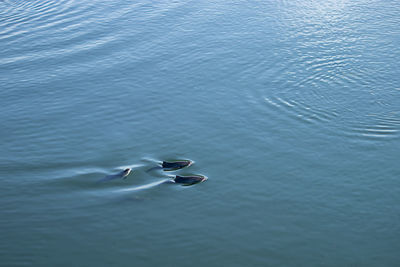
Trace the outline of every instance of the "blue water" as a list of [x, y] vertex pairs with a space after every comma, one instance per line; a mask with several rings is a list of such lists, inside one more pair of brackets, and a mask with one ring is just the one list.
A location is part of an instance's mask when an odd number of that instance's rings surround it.
[[[0, 0], [0, 219], [0, 266], [399, 266], [400, 261], [400, 98], [400, 3], [393, 0], [261, 1], [148, 1]], [[166, 159], [189, 159], [195, 162], [191, 167], [173, 172], [146, 171]], [[209, 177], [206, 182], [187, 187], [163, 183], [172, 175], [199, 174]], [[126, 178], [98, 181], [129, 167], [134, 171]]]

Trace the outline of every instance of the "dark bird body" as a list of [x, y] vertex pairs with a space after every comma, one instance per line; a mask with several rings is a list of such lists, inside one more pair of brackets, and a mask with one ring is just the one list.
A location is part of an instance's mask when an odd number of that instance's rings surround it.
[[185, 167], [189, 167], [193, 162], [190, 160], [180, 160], [176, 161], [163, 161], [161, 165], [164, 170], [169, 171], [181, 169]]
[[193, 161], [189, 160], [177, 160], [175, 161], [165, 161], [159, 162], [159, 166], [158, 166], [151, 168], [148, 170], [146, 171], [148, 172], [159, 169], [163, 169], [165, 171], [173, 171], [181, 169], [187, 167], [191, 166], [193, 163]]
[[176, 175], [173, 179], [174, 182], [180, 184], [187, 186], [192, 185], [203, 182], [208, 179], [207, 178], [207, 177], [200, 175], [182, 176]]

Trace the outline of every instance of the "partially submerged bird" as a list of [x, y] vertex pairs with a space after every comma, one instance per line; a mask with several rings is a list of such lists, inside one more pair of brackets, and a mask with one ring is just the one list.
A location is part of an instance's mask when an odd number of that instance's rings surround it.
[[207, 177], [202, 175], [198, 175], [182, 176], [177, 175], [171, 180], [176, 183], [181, 184], [184, 186], [188, 186], [203, 182], [207, 180], [208, 179]]
[[174, 161], [163, 161], [161, 165], [162, 167], [165, 171], [171, 171], [181, 169], [185, 167], [188, 167], [193, 164], [193, 161], [189, 160], [178, 160]]
[[132, 169], [131, 168], [127, 168], [122, 171], [118, 173], [113, 175], [109, 175], [98, 181], [101, 182], [107, 181], [119, 178], [126, 179], [126, 178], [130, 173]]
[[181, 176], [175, 175], [168, 175], [169, 179], [165, 179], [153, 182], [143, 185], [139, 186], [135, 186], [130, 188], [119, 189], [118, 191], [136, 191], [153, 188], [159, 186], [163, 184], [180, 184], [183, 186], [190, 186], [199, 183], [203, 182], [208, 179], [206, 176], [200, 175]]
[[177, 160], [173, 161], [163, 161], [159, 163], [159, 166], [154, 167], [146, 171], [148, 172], [152, 171], [156, 169], [162, 169], [165, 171], [173, 171], [181, 169], [187, 167], [191, 166], [193, 163], [193, 161], [189, 160]]

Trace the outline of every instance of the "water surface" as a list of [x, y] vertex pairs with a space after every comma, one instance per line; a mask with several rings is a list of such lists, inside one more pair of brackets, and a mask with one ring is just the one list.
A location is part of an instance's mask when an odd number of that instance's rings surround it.
[[[353, 1], [106, 1], [42, 0], [28, 1], [6, 0], [0, 2], [0, 181], [1, 185], [0, 204], [0, 265], [7, 266], [286, 266], [398, 266], [400, 243], [400, 192], [398, 159], [400, 155], [400, 4], [396, 1], [361, 0]], [[188, 188], [161, 183], [167, 178], [163, 172], [146, 172], [156, 161], [165, 159], [190, 159], [196, 161], [192, 167], [169, 174], [202, 174], [210, 178], [205, 182]], [[130, 166], [133, 170], [126, 180], [115, 179], [102, 183], [96, 181]]]

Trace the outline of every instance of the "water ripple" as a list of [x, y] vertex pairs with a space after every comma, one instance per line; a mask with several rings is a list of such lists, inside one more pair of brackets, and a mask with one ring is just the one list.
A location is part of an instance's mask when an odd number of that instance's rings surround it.
[[[253, 91], [244, 91], [248, 107], [258, 113], [274, 119], [276, 125], [283, 123], [292, 123], [294, 129], [306, 129], [328, 135], [343, 135], [353, 141], [368, 140], [373, 142], [391, 140], [399, 136], [399, 129], [396, 119], [399, 110], [396, 101], [398, 94], [398, 83], [393, 82], [395, 61], [389, 68], [384, 64], [382, 58], [389, 58], [399, 49], [394, 46], [390, 35], [379, 32], [380, 23], [372, 24], [365, 12], [357, 12], [356, 18], [345, 11], [351, 8], [362, 8], [361, 6], [346, 2], [327, 1], [326, 3], [308, 3], [300, 1], [291, 2], [283, 2], [277, 24], [281, 29], [280, 35], [274, 37], [278, 40], [275, 48], [266, 55], [254, 57], [241, 74], [243, 81], [260, 83]], [[361, 33], [369, 31], [375, 33], [367, 35]], [[375, 24], [375, 28], [365, 28]], [[397, 21], [393, 19], [393, 27]], [[377, 114], [372, 118], [369, 114]]]
[[273, 106], [279, 108], [279, 112], [283, 112], [289, 114], [287, 115], [291, 117], [307, 123], [320, 122], [327, 122], [331, 120], [336, 117], [337, 117], [337, 113], [333, 111], [327, 111], [316, 107], [312, 107], [304, 103], [298, 101], [292, 100], [285, 100], [279, 97], [272, 99], [265, 97], [265, 101], [269, 104]]
[[399, 138], [400, 126], [400, 121], [399, 117], [394, 117], [391, 115], [379, 114], [381, 115], [370, 115], [366, 116], [367, 121], [363, 121], [355, 123], [349, 123], [342, 131], [344, 135], [355, 140], [373, 140], [377, 141], [382, 140], [391, 140]]
[[311, 105], [303, 101], [283, 98], [283, 96], [270, 96], [264, 98], [264, 110], [268, 117], [279, 119], [286, 123], [290, 122], [294, 124], [302, 123], [306, 125], [313, 125], [312, 130], [316, 130], [323, 132], [327, 135], [340, 135], [349, 138], [354, 141], [360, 141], [364, 140], [375, 141], [380, 141], [396, 139], [400, 138], [400, 117], [398, 113], [394, 112], [370, 115], [368, 114], [356, 114], [354, 108], [344, 109], [338, 111], [333, 109], [325, 108]]

